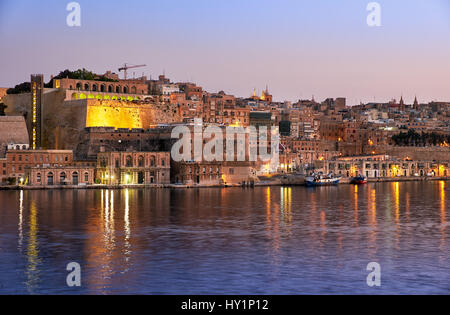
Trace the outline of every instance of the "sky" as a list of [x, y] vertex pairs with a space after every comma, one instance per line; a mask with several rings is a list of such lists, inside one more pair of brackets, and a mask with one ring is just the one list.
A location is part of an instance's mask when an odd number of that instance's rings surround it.
[[[67, 27], [67, 0], [0, 0], [0, 87], [10, 87], [29, 80], [31, 73], [44, 73], [46, 81], [63, 70], [85, 68], [101, 74], [109, 70], [116, 71], [124, 63], [148, 65], [134, 71], [136, 76], [146, 75], [153, 78], [163, 73], [174, 81], [193, 81], [211, 92], [223, 91], [241, 97], [250, 96], [255, 88], [259, 93], [267, 84], [276, 101], [308, 99], [322, 100], [329, 97], [346, 97], [348, 104], [353, 105], [361, 102], [386, 101], [403, 96], [406, 102], [412, 103], [415, 96], [422, 102], [435, 100], [450, 101], [450, 0], [378, 0], [381, 7], [381, 27], [369, 27], [367, 21], [369, 0], [126, 0], [77, 0], [81, 7], [81, 27]], [[128, 76], [134, 76], [131, 69]]]

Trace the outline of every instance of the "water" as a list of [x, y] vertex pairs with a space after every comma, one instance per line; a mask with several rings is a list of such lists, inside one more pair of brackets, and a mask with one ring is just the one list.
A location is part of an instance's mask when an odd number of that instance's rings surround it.
[[[119, 294], [132, 293], [155, 294], [363, 294], [449, 294], [450, 290], [449, 182], [418, 182], [414, 183], [383, 183], [357, 187], [348, 185], [310, 189], [302, 187], [283, 188], [172, 190], [148, 190], [0, 191], [0, 294]], [[66, 284], [66, 265], [77, 261], [82, 267], [82, 288], [69, 288]], [[382, 269], [382, 287], [368, 288], [366, 267], [371, 262], [378, 262]]]

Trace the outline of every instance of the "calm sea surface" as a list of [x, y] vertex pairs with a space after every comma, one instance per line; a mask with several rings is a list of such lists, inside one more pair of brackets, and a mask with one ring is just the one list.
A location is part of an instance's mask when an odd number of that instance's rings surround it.
[[[286, 188], [163, 190], [0, 191], [0, 294], [123, 294], [127, 293], [166, 294], [336, 294], [362, 293], [366, 294], [411, 293], [450, 294], [450, 182], [418, 182], [414, 183], [383, 183], [357, 187], [348, 185], [310, 189], [302, 187]], [[378, 288], [367, 287], [367, 266], [371, 261], [381, 264], [382, 287]], [[82, 287], [68, 288], [66, 265], [72, 262], [80, 263]]]

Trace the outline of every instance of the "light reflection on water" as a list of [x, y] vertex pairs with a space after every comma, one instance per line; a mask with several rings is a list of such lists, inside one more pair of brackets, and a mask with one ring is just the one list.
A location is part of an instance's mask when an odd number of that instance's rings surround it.
[[[0, 293], [75, 293], [236, 294], [361, 293], [450, 293], [450, 253], [447, 240], [448, 214], [446, 200], [449, 194], [447, 182], [419, 182], [415, 183], [391, 183], [309, 189], [301, 187], [269, 187], [250, 189], [152, 190], [11, 191], [0, 191]], [[367, 264], [374, 261], [382, 265], [382, 287], [378, 289], [367, 288], [365, 281]], [[82, 288], [66, 288], [66, 264], [77, 261], [82, 266]]]

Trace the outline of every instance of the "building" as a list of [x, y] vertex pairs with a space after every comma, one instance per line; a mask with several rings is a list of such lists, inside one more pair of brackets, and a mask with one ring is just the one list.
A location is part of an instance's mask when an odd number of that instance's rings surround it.
[[380, 178], [415, 177], [448, 177], [450, 173], [449, 162], [423, 161], [402, 160], [386, 155], [381, 154], [379, 155], [360, 156], [348, 157], [341, 157], [329, 162], [329, 171], [345, 177], [353, 177], [361, 175], [371, 178]]
[[255, 170], [251, 167], [251, 163], [247, 162], [212, 162], [202, 161], [200, 162], [180, 162], [174, 163], [173, 171], [172, 182], [176, 184], [190, 185], [207, 186], [241, 185], [245, 185], [253, 183], [257, 180]]
[[8, 88], [1, 88], [0, 86], [0, 102], [2, 99], [7, 93]]
[[95, 167], [91, 167], [85, 166], [86, 167], [72, 166], [38, 166], [36, 167], [28, 167], [25, 171], [25, 179], [24, 183], [30, 186], [37, 187], [60, 186], [85, 186], [94, 184]]
[[148, 129], [160, 123], [177, 123], [182, 122], [182, 118], [178, 115], [178, 108], [162, 101], [156, 96], [147, 95], [148, 86], [145, 80], [129, 80], [107, 81], [91, 80], [53, 79], [54, 88], [43, 88], [43, 75], [32, 75], [31, 80], [31, 93], [8, 95], [1, 100], [6, 104], [5, 114], [26, 117], [31, 149], [66, 149], [76, 151], [81, 141], [80, 136], [86, 127], [106, 127], [135, 129], [136, 128]]
[[31, 75], [31, 120], [30, 139], [31, 149], [35, 150], [42, 147], [43, 139], [43, 104], [44, 82], [44, 78], [42, 74], [37, 75]]
[[106, 185], [161, 185], [170, 184], [170, 152], [103, 152], [98, 154], [97, 159], [97, 182]]
[[4, 158], [6, 155], [6, 151], [13, 148], [18, 149], [28, 148], [30, 144], [26, 125], [25, 120], [23, 116], [0, 116], [0, 158]]
[[0, 161], [1, 165], [1, 172], [0, 174], [2, 183], [15, 184], [27, 184], [27, 179], [30, 179], [26, 175], [26, 169], [35, 167], [48, 168], [60, 168], [72, 165], [73, 161], [73, 152], [69, 150], [15, 150], [7, 150], [5, 159]]

